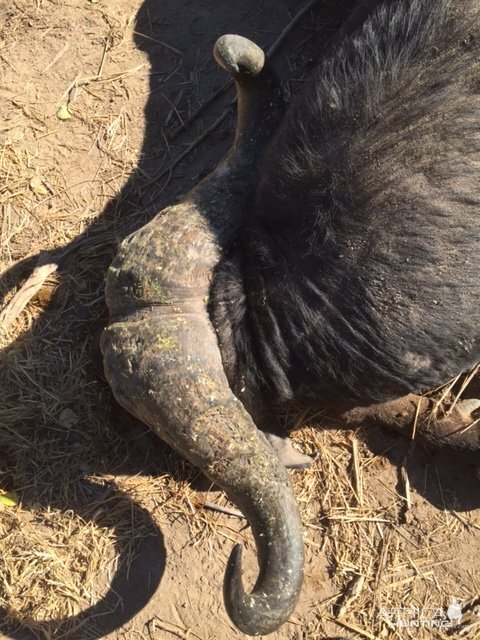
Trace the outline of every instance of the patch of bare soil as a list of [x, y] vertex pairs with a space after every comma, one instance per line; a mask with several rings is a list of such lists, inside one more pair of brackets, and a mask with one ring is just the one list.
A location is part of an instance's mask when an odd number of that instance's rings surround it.
[[[223, 496], [125, 413], [114, 402], [95, 361], [95, 337], [104, 321], [103, 278], [118, 241], [200, 180], [222, 157], [232, 138], [234, 115], [211, 127], [232, 101], [231, 89], [221, 93], [200, 113], [196, 112], [227, 80], [211, 59], [212, 44], [221, 33], [240, 32], [268, 49], [302, 5], [295, 1], [122, 0], [17, 0], [0, 4], [1, 117], [0, 122], [0, 293], [2, 297], [0, 439], [0, 633], [6, 638], [85, 640], [96, 638], [225, 640], [244, 637], [230, 625], [222, 604], [223, 573], [232, 545], [240, 540], [246, 547], [245, 580], [254, 582], [256, 566], [250, 529]], [[480, 576], [480, 482], [473, 469], [456, 460], [411, 449], [407, 441], [379, 431], [356, 435], [350, 431], [313, 428], [317, 420], [304, 419], [295, 439], [304, 451], [318, 454], [313, 469], [293, 477], [305, 527], [306, 577], [299, 605], [290, 621], [271, 637], [280, 640], [340, 637], [373, 639], [479, 637]], [[312, 65], [350, 5], [325, 0], [303, 18], [273, 58], [288, 97], [299, 90]], [[463, 606], [462, 626], [450, 628], [446, 611], [454, 599]], [[36, 280], [21, 301], [14, 297], [38, 265]]]

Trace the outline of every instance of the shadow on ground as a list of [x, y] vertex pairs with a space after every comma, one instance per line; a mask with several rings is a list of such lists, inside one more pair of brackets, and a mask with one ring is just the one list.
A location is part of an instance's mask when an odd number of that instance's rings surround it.
[[[16, 640], [34, 640], [45, 637], [64, 637], [91, 640], [104, 637], [112, 631], [120, 627], [137, 614], [152, 597], [161, 581], [165, 565], [165, 551], [162, 534], [148, 513], [129, 497], [111, 486], [108, 498], [109, 507], [113, 512], [118, 505], [122, 511], [127, 508], [144, 532], [135, 549], [135, 557], [133, 561], [127, 558], [133, 550], [124, 546], [118, 545], [118, 569], [112, 580], [107, 593], [100, 601], [78, 614], [69, 618], [42, 622], [28, 616], [7, 622], [11, 616], [8, 610], [0, 607], [0, 628], [12, 638]], [[92, 501], [87, 505], [69, 505], [86, 523], [94, 523], [99, 526], [111, 526], [115, 532], [117, 522], [102, 508], [98, 508], [105, 502], [105, 490], [83, 479], [82, 483]], [[28, 502], [23, 501], [23, 509], [29, 509]]]

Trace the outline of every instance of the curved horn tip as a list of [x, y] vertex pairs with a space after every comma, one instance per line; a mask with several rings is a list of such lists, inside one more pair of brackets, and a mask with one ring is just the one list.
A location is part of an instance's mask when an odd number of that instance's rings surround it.
[[214, 45], [213, 54], [216, 61], [221, 67], [233, 76], [240, 76], [244, 75], [257, 76], [263, 69], [265, 62], [265, 55], [262, 49], [252, 41], [242, 36], [231, 34], [227, 34], [220, 37]]
[[252, 592], [248, 596], [245, 592], [242, 580], [242, 546], [238, 544], [233, 547], [228, 561], [224, 578], [224, 585], [223, 590], [225, 607], [228, 615], [237, 628], [244, 633], [251, 636], [256, 636], [269, 634], [277, 630], [289, 617], [293, 609], [296, 600], [288, 604], [286, 609], [282, 607], [276, 612], [265, 600], [265, 594]]
[[224, 578], [224, 587], [223, 587], [225, 607], [228, 615], [238, 629], [248, 635], [255, 636], [262, 633], [244, 613], [245, 607], [245, 602], [249, 599], [245, 592], [241, 576], [242, 554], [243, 549], [241, 544], [236, 544], [232, 550], [227, 565]]

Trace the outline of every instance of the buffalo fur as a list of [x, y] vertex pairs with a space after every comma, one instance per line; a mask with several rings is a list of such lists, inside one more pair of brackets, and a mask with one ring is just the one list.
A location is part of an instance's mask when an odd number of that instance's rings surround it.
[[380, 2], [358, 30], [346, 36], [317, 67], [303, 94], [291, 105], [265, 155], [258, 181], [254, 202], [237, 239], [219, 264], [212, 287], [211, 311], [230, 383], [239, 396], [264, 397], [274, 402], [314, 398], [320, 402], [340, 395], [350, 405], [379, 402], [441, 384], [480, 361], [480, 271], [479, 258], [480, 218], [480, 3], [473, 0], [393, 0]]

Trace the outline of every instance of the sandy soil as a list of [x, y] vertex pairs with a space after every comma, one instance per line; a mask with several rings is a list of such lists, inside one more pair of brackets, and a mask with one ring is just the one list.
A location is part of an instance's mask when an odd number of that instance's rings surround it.
[[[222, 607], [223, 570], [234, 541], [246, 544], [246, 580], [255, 581], [255, 557], [249, 530], [243, 518], [213, 510], [209, 504], [232, 509], [219, 492], [115, 405], [95, 360], [95, 336], [104, 321], [103, 277], [119, 240], [188, 190], [219, 161], [232, 139], [234, 115], [209, 132], [208, 128], [232, 101], [231, 89], [218, 97], [189, 124], [189, 119], [227, 80], [211, 59], [212, 44], [221, 33], [240, 32], [268, 48], [302, 4], [296, 0], [259, 0], [211, 2], [204, 0], [98, 0], [18, 0], [0, 3], [1, 118], [0, 123], [0, 293], [6, 305], [45, 252], [59, 250], [62, 264], [1, 337], [0, 488], [12, 498], [0, 504], [0, 630], [5, 638], [75, 639], [118, 638], [225, 640], [245, 637], [232, 627]], [[318, 454], [312, 470], [293, 474], [304, 523], [307, 558], [305, 585], [296, 612], [283, 628], [269, 637], [277, 640], [329, 638], [479, 638], [478, 611], [480, 592], [480, 481], [472, 468], [455, 459], [409, 448], [408, 442], [379, 430], [362, 433], [313, 427], [317, 420], [304, 419], [295, 439], [304, 451]], [[288, 98], [296, 93], [348, 7], [325, 0], [306, 16], [284, 43], [274, 59]], [[454, 598], [465, 607], [462, 628], [432, 628], [433, 611], [448, 623], [445, 611]], [[417, 608], [424, 608], [424, 627], [399, 627], [397, 617], [419, 620]], [[195, 147], [178, 163], [174, 162], [195, 142]]]

